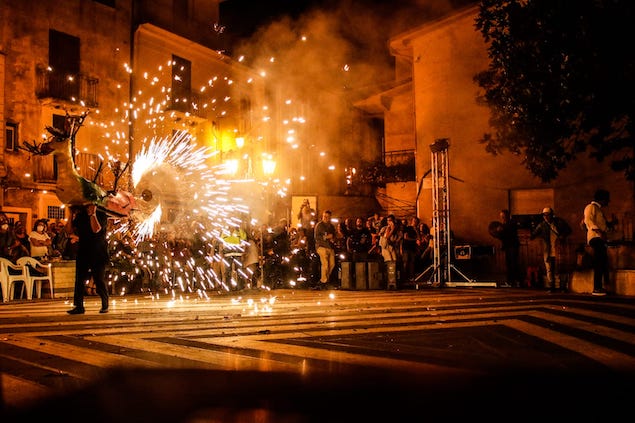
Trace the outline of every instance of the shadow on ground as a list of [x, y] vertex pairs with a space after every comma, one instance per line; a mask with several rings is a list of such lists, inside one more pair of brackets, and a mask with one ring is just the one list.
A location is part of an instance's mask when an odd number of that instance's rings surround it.
[[633, 374], [573, 372], [541, 374], [537, 372], [503, 372], [493, 375], [447, 379], [440, 376], [429, 377], [406, 377], [381, 371], [352, 375], [313, 374], [307, 376], [285, 373], [232, 371], [120, 369], [109, 372], [106, 377], [85, 388], [63, 396], [49, 398], [27, 408], [3, 410], [0, 416], [2, 422], [46, 421], [83, 422], [250, 422], [291, 422], [416, 421], [470, 419], [478, 418], [490, 421], [552, 421], [556, 418], [605, 421], [630, 414], [635, 391]]

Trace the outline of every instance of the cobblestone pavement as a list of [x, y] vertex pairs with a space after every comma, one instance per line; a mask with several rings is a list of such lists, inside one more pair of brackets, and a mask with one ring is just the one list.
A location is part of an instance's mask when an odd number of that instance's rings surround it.
[[40, 418], [98, 422], [299, 421], [413, 420], [481, 418], [524, 421], [548, 418], [609, 419], [622, 413], [630, 413], [635, 391], [635, 298], [551, 293], [520, 289], [472, 288], [430, 289], [413, 291], [320, 291], [288, 290], [211, 294], [206, 299], [141, 296], [114, 297], [109, 314], [99, 314], [99, 300], [89, 296], [85, 315], [67, 316], [68, 300], [19, 301], [0, 304], [0, 357], [2, 376], [2, 422]]

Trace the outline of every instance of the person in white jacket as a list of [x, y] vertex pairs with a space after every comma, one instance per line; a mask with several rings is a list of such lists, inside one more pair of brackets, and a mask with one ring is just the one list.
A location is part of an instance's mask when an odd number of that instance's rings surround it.
[[587, 232], [587, 242], [593, 251], [592, 260], [594, 289], [592, 295], [606, 295], [606, 289], [609, 279], [608, 250], [607, 245], [607, 234], [613, 227], [615, 223], [615, 219], [608, 221], [603, 212], [602, 208], [608, 206], [610, 199], [610, 193], [606, 190], [602, 189], [598, 189], [595, 193], [592, 201], [584, 208], [584, 222]]

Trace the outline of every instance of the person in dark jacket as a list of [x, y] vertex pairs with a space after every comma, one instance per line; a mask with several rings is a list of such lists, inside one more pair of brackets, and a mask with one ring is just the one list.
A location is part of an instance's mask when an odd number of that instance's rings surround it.
[[519, 258], [520, 242], [518, 232], [518, 223], [512, 218], [509, 209], [504, 209], [499, 212], [500, 221], [494, 225], [490, 225], [490, 233], [501, 241], [501, 249], [504, 253], [505, 257], [506, 275], [506, 281], [501, 285], [506, 287], [510, 286], [519, 287], [522, 279], [520, 268]]
[[73, 231], [79, 238], [76, 262], [74, 293], [74, 308], [66, 312], [72, 315], [85, 313], [84, 303], [85, 284], [92, 277], [97, 293], [101, 299], [101, 306], [100, 313], [108, 313], [109, 299], [105, 276], [106, 267], [109, 261], [108, 248], [106, 235], [107, 227], [107, 215], [103, 212], [98, 210], [94, 204], [83, 206], [75, 206], [71, 208], [72, 217], [69, 221]]
[[553, 209], [550, 207], [545, 207], [542, 211], [543, 220], [534, 228], [529, 239], [539, 239], [542, 245], [543, 256], [543, 260], [545, 271], [545, 287], [553, 292], [557, 290], [557, 259], [565, 239], [571, 232], [570, 228], [565, 221], [555, 216]]

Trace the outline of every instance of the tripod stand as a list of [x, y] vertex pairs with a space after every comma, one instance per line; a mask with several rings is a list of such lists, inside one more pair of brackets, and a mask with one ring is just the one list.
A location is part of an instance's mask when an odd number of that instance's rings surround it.
[[[431, 272], [428, 283], [436, 286], [468, 286], [483, 285], [496, 287], [496, 282], [478, 283], [466, 275], [453, 264], [451, 259], [452, 237], [450, 226], [449, 185], [449, 164], [447, 151], [449, 146], [448, 138], [437, 139], [430, 147], [431, 151], [432, 204], [433, 256], [433, 263], [415, 278], [415, 287], [419, 288], [419, 282], [427, 273]], [[463, 279], [463, 282], [451, 281], [452, 270]]]

